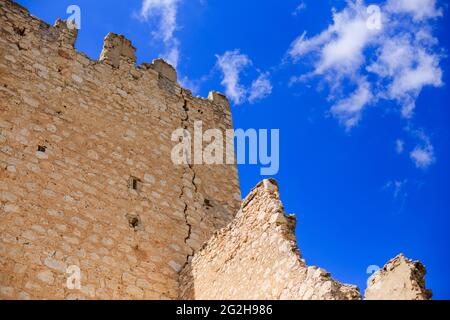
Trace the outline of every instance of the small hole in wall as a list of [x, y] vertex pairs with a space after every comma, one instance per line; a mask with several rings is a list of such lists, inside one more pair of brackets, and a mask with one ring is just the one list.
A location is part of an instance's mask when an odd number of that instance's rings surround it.
[[143, 224], [139, 216], [140, 215], [131, 214], [127, 214], [126, 217], [127, 218], [129, 227], [135, 230], [135, 231], [139, 231], [143, 230]]
[[136, 217], [132, 217], [134, 218], [130, 218], [129, 223], [130, 227], [135, 228], [139, 225], [139, 219]]
[[133, 177], [130, 177], [128, 184], [129, 189], [136, 190], [134, 191], [140, 192], [142, 189], [142, 182], [141, 180], [137, 178], [132, 176]]
[[210, 200], [208, 199], [204, 199], [204, 205], [206, 208], [208, 210], [213, 207], [214, 207]]
[[26, 28], [24, 27], [22, 28], [18, 27], [14, 27], [14, 31], [20, 36], [24, 36], [25, 34]]
[[39, 145], [38, 148], [38, 152], [40, 152], [45, 153], [47, 148], [48, 147]]

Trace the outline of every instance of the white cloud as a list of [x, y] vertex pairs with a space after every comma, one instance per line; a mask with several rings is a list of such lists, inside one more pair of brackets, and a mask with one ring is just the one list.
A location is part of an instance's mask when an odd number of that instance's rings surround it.
[[360, 79], [358, 86], [358, 89], [346, 98], [340, 100], [331, 108], [331, 112], [348, 130], [357, 125], [360, 120], [362, 109], [368, 105], [372, 99], [372, 94], [370, 89], [370, 85], [366, 79]]
[[300, 12], [306, 9], [306, 7], [307, 7], [305, 2], [301, 2], [296, 8], [293, 12], [292, 14], [293, 16], [297, 16]]
[[428, 86], [440, 87], [442, 84], [442, 71], [439, 66], [440, 58], [437, 54], [429, 53], [409, 35], [405, 35], [396, 39], [389, 39], [379, 48], [378, 52], [377, 60], [366, 68], [368, 71], [379, 76], [381, 80], [385, 78], [388, 82], [384, 91], [379, 94], [384, 98], [394, 100], [398, 102], [401, 106], [401, 113], [403, 117], [408, 118], [412, 117], [415, 106], [415, 101], [419, 95], [423, 87]]
[[247, 93], [245, 87], [240, 84], [240, 73], [248, 66], [252, 64], [252, 62], [248, 56], [240, 53], [238, 49], [226, 52], [222, 55], [216, 55], [219, 68], [222, 70], [223, 75], [223, 79], [221, 84], [225, 86], [226, 91], [226, 95], [237, 105], [242, 103], [245, 99]]
[[175, 31], [177, 24], [176, 20], [177, 14], [177, 10], [180, 0], [143, 0], [140, 14], [143, 19], [148, 20], [155, 17], [159, 17], [160, 20], [159, 25], [159, 30], [153, 33], [162, 39], [166, 42], [171, 40]]
[[417, 168], [425, 169], [435, 162], [434, 154], [434, 150], [432, 146], [428, 145], [429, 146], [421, 147], [416, 147], [410, 154], [411, 159], [413, 160]]
[[434, 153], [434, 148], [429, 137], [421, 129], [417, 130], [414, 130], [410, 128], [405, 129], [413, 136], [418, 140], [417, 146], [410, 152], [410, 158], [414, 163], [416, 167], [422, 169], [426, 169], [436, 161]]
[[[363, 51], [371, 35], [372, 31], [367, 28], [365, 19], [361, 16], [357, 15], [353, 17], [348, 17], [349, 13], [345, 11], [345, 15], [335, 14], [335, 23], [330, 34], [330, 39], [324, 45], [321, 52], [321, 58], [316, 67], [316, 73], [321, 74], [331, 69], [343, 73], [353, 74], [361, 65], [365, 60]], [[359, 11], [353, 11], [356, 13]]]
[[318, 57], [314, 66], [314, 74], [321, 75], [328, 71], [351, 75], [355, 73], [364, 61], [363, 50], [371, 37], [379, 31], [367, 29], [367, 16], [365, 13], [365, 6], [359, 1], [354, 2], [349, 2], [347, 7], [341, 12], [333, 11], [333, 24], [316, 36], [306, 39], [306, 32], [304, 32], [294, 41], [289, 50], [289, 55], [296, 60], [310, 53], [316, 54]]
[[380, 7], [381, 28], [370, 28], [368, 23], [370, 16], [363, 0], [348, 0], [345, 8], [340, 11], [333, 10], [333, 21], [326, 29], [314, 36], [308, 38], [306, 31], [293, 41], [288, 53], [294, 62], [312, 61], [312, 71], [304, 75], [292, 78], [304, 80], [317, 76], [330, 86], [331, 113], [349, 130], [359, 122], [365, 108], [381, 100], [393, 100], [399, 105], [400, 113], [404, 118], [412, 118], [416, 100], [425, 86], [442, 86], [442, 72], [440, 65], [441, 56], [437, 47], [438, 42], [432, 33], [432, 19], [442, 15], [442, 11], [438, 9], [434, 0], [387, 0]]
[[263, 73], [255, 80], [252, 83], [248, 100], [251, 103], [261, 100], [265, 98], [271, 94], [272, 92], [273, 87], [269, 79], [269, 77], [268, 73]]
[[251, 59], [247, 55], [243, 54], [237, 49], [231, 51], [227, 51], [222, 55], [216, 55], [217, 59], [217, 64], [221, 71], [222, 71], [223, 77], [221, 84], [225, 87], [225, 92], [227, 96], [234, 104], [238, 105], [247, 102], [253, 103], [267, 97], [272, 91], [272, 85], [269, 79], [269, 73], [261, 73], [257, 79], [252, 82], [249, 88], [242, 84], [241, 83], [241, 74], [245, 69], [253, 64]]
[[387, 11], [394, 13], [403, 13], [412, 15], [415, 21], [419, 21], [425, 19], [439, 17], [437, 16], [442, 16], [442, 10], [436, 7], [436, 0], [388, 0], [386, 7]]
[[398, 180], [394, 180], [386, 183], [386, 185], [382, 188], [385, 190], [392, 190], [394, 199], [395, 198], [399, 198], [401, 196], [402, 198], [406, 196], [407, 195], [405, 191], [404, 190], [408, 181], [409, 180], [404, 180], [400, 181]]
[[398, 154], [402, 154], [404, 150], [404, 141], [400, 139], [397, 139], [395, 143], [395, 149], [397, 153]]
[[179, 3], [183, 0], [143, 0], [140, 13], [140, 17], [146, 21], [149, 21], [153, 19], [158, 19], [158, 23], [157, 30], [152, 33], [154, 37], [162, 40], [166, 48], [166, 52], [162, 56], [176, 68], [179, 61], [179, 41], [174, 35], [177, 28], [177, 14]]

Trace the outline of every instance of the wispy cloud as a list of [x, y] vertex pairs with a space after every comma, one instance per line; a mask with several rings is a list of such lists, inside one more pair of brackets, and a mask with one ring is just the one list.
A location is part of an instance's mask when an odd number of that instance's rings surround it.
[[426, 134], [422, 128], [416, 129], [410, 124], [404, 128], [405, 131], [409, 136], [408, 140], [412, 140], [407, 144], [403, 139], [397, 139], [395, 142], [395, 147], [396, 153], [400, 155], [405, 153], [406, 150], [409, 149], [406, 153], [412, 161], [416, 168], [422, 169], [426, 169], [436, 162], [435, 150], [430, 137]]
[[[312, 72], [297, 78], [295, 81], [307, 81], [313, 77], [319, 77], [330, 85], [330, 99], [335, 103], [331, 108], [332, 114], [341, 121], [349, 130], [358, 124], [365, 109], [381, 100], [395, 101], [399, 105], [403, 118], [412, 118], [415, 107], [415, 101], [425, 86], [442, 86], [442, 71], [439, 64], [442, 57], [438, 47], [438, 40], [432, 35], [432, 20], [442, 15], [442, 11], [437, 6], [435, 0], [387, 0], [379, 7], [380, 11], [369, 11], [363, 0], [349, 0], [346, 7], [341, 11], [333, 10], [333, 23], [320, 33], [308, 39], [305, 31], [292, 43], [288, 53], [294, 62], [305, 61], [310, 57], [312, 62]], [[370, 24], [373, 18], [379, 18], [380, 26]]]
[[404, 150], [404, 141], [400, 139], [397, 139], [395, 142], [395, 149], [397, 153], [398, 154], [402, 154]]
[[418, 142], [416, 146], [410, 153], [410, 157], [413, 161], [416, 167], [421, 169], [425, 169], [427, 168], [436, 161], [434, 153], [434, 148], [431, 142], [429, 137], [421, 130], [414, 130], [410, 132], [417, 138]]
[[217, 63], [223, 74], [223, 79], [221, 84], [225, 86], [226, 91], [226, 95], [236, 104], [241, 104], [245, 100], [247, 92], [244, 86], [240, 82], [240, 73], [248, 66], [252, 64], [252, 62], [248, 56], [240, 53], [238, 49], [226, 52], [222, 55], [216, 55], [217, 59]]
[[403, 198], [407, 196], [405, 189], [406, 185], [409, 181], [405, 179], [406, 180], [394, 180], [387, 182], [383, 188], [385, 190], [393, 191], [392, 192], [393, 197], [396, 198], [402, 197]]
[[160, 17], [159, 30], [154, 32], [154, 36], [161, 37], [165, 41], [170, 41], [173, 37], [177, 24], [177, 9], [178, 5], [181, 0], [143, 0], [141, 9], [140, 13], [142, 17], [146, 20], [155, 17]]
[[180, 55], [179, 48], [179, 40], [174, 35], [177, 28], [177, 14], [179, 5], [183, 0], [143, 0], [140, 12], [140, 16], [143, 20], [148, 21], [155, 19], [158, 21], [156, 30], [152, 32], [153, 37], [162, 40], [167, 50], [163, 53], [163, 57], [176, 68], [178, 64]]
[[270, 80], [269, 79], [269, 74], [267, 73], [262, 73], [257, 79], [253, 81], [250, 89], [250, 93], [248, 99], [250, 103], [253, 103], [259, 100], [261, 100], [265, 98], [271, 94], [272, 92], [273, 87]]
[[389, 181], [383, 186], [383, 190], [390, 193], [391, 194], [393, 199], [398, 205], [397, 209], [395, 210], [395, 214], [401, 214], [403, 211], [405, 207], [408, 196], [407, 187], [411, 187], [411, 183], [406, 179], [402, 179], [404, 180], [393, 180]]
[[306, 9], [306, 7], [307, 7], [305, 2], [301, 2], [301, 4], [300, 2], [292, 13], [293, 16], [295, 16], [299, 15], [302, 11]]
[[425, 169], [431, 165], [435, 161], [434, 154], [434, 150], [432, 145], [427, 145], [423, 147], [419, 146], [418, 146], [410, 153], [410, 157], [413, 160], [417, 168]]
[[339, 100], [336, 104], [333, 105], [331, 109], [331, 113], [343, 123], [347, 129], [349, 129], [356, 125], [360, 120], [362, 110], [373, 98], [369, 83], [364, 77], [360, 78], [357, 90], [350, 94], [349, 96]]
[[239, 49], [236, 49], [231, 51], [227, 51], [221, 55], [216, 55], [217, 59], [217, 64], [223, 75], [221, 84], [225, 87], [225, 94], [237, 105], [247, 102], [253, 103], [266, 97], [272, 92], [272, 85], [269, 79], [269, 73], [261, 73], [257, 79], [253, 81], [249, 88], [241, 83], [241, 74], [246, 68], [252, 66], [253, 64], [252, 60], [246, 55], [241, 53]]
[[420, 21], [426, 19], [442, 16], [442, 9], [436, 7], [436, 0], [388, 0], [386, 7], [389, 12], [396, 13], [406, 13], [412, 15], [415, 21]]

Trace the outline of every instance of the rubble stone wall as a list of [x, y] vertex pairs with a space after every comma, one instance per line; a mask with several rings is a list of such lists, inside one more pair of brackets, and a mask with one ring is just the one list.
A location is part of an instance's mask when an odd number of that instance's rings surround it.
[[386, 265], [371, 276], [368, 281], [368, 286], [365, 292], [365, 300], [426, 300], [431, 299], [432, 294], [431, 291], [426, 289], [424, 279], [426, 271], [422, 263], [418, 261], [412, 261], [401, 254], [390, 261]]
[[354, 286], [342, 284], [331, 278], [329, 273], [319, 267], [308, 267], [301, 257], [295, 238], [295, 218], [291, 216], [286, 216], [280, 200], [277, 183], [272, 180], [263, 180], [247, 197], [243, 202], [242, 206], [235, 219], [229, 226], [217, 232], [213, 237], [194, 257], [191, 263], [183, 270], [181, 278], [182, 299], [297, 299], [301, 300], [318, 299], [336, 300], [361, 299], [360, 291]]

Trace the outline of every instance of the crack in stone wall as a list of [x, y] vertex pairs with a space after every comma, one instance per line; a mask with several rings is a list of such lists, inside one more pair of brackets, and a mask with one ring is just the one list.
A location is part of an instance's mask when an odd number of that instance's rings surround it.
[[[190, 208], [189, 203], [189, 199], [186, 199], [185, 189], [187, 188], [183, 182], [186, 175], [191, 175], [191, 182], [194, 189], [194, 193], [192, 196], [193, 200], [197, 195], [198, 188], [195, 183], [196, 174], [190, 161], [190, 156], [186, 155], [185, 161], [182, 179], [182, 185], [180, 197], [184, 202], [185, 207], [183, 212], [185, 221], [188, 228], [187, 235], [184, 240], [185, 244], [190, 250], [191, 252], [186, 256], [186, 260], [180, 271], [187, 266], [195, 252], [194, 247], [190, 246], [189, 241], [191, 237], [192, 231], [192, 225], [189, 221], [189, 209], [193, 210], [196, 208]], [[190, 121], [189, 116], [188, 102], [184, 97], [182, 108], [184, 112], [185, 116], [182, 118], [181, 125], [184, 130], [188, 130]]]

